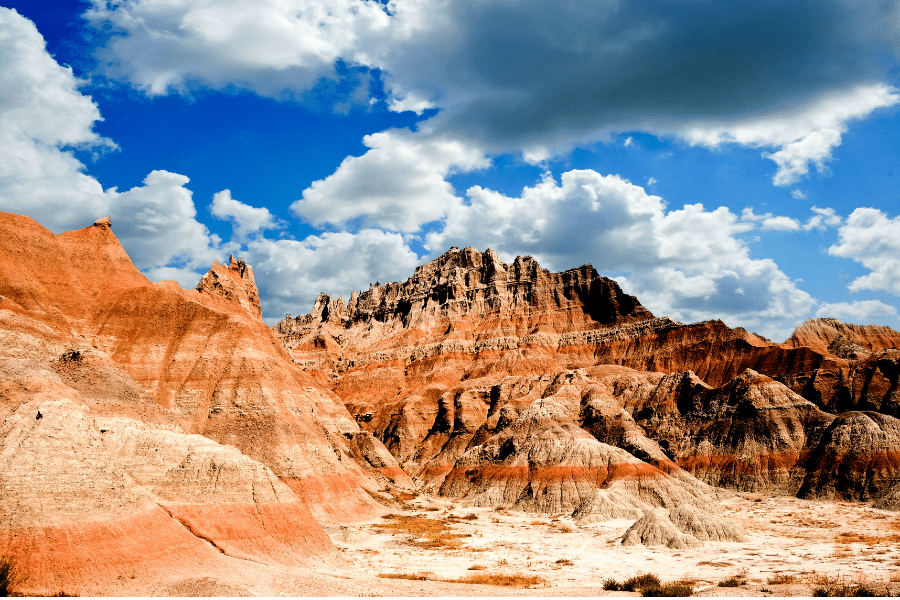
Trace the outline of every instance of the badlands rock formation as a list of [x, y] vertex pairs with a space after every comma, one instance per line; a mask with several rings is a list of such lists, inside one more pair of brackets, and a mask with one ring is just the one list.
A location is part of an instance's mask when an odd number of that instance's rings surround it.
[[337, 397], [295, 366], [262, 320], [252, 270], [240, 260], [214, 265], [195, 290], [185, 290], [173, 282], [151, 283], [133, 266], [105, 218], [85, 229], [55, 235], [28, 218], [0, 212], [0, 418], [0, 544], [28, 575], [27, 591], [44, 594], [62, 589], [99, 590], [104, 582], [138, 571], [172, 579], [191, 574], [226, 555], [285, 565], [340, 564], [341, 560], [317, 521], [345, 521], [371, 517], [383, 511], [369, 493], [389, 485], [411, 483], [379, 441], [362, 431]]
[[[702, 511], [721, 489], [869, 501], [884, 496], [899, 479], [893, 416], [899, 416], [897, 387], [900, 334], [886, 327], [847, 325], [829, 318], [806, 321], [783, 345], [716, 321], [686, 325], [655, 316], [589, 265], [556, 274], [542, 269], [530, 256], [502, 264], [495, 252], [453, 248], [402, 283], [376, 284], [346, 301], [320, 294], [311, 314], [283, 319], [273, 329], [297, 365], [327, 382], [363, 427], [381, 440], [419, 485], [475, 503], [549, 512], [570, 511], [582, 522], [646, 514], [650, 529], [688, 535], [659, 510]], [[865, 410], [865, 418], [841, 412]]]

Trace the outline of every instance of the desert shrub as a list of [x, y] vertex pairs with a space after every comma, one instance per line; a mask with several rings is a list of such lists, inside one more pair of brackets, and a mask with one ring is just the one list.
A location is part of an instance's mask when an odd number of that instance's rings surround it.
[[790, 584], [797, 583], [800, 579], [794, 574], [777, 574], [767, 580], [767, 584]]
[[463, 520], [467, 520], [471, 521], [478, 520], [479, 518], [478, 514], [474, 513], [470, 513], [462, 517]]
[[14, 590], [23, 583], [25, 578], [18, 574], [16, 570], [14, 560], [8, 556], [4, 556], [0, 558], [0, 596], [7, 597], [14, 594]]
[[661, 583], [658, 577], [652, 574], [642, 574], [631, 577], [621, 584], [621, 591], [626, 591], [631, 592], [643, 590], [644, 588], [659, 587]]
[[603, 583], [603, 589], [606, 591], [621, 591], [621, 584], [616, 580], [612, 578], [606, 578]]
[[743, 578], [736, 575], [734, 575], [718, 582], [717, 587], [729, 587], [733, 588], [743, 586], [744, 582]]
[[554, 562], [556, 564], [564, 566], [573, 566], [574, 562], [569, 559], [562, 558]]
[[851, 585], [843, 583], [833, 582], [819, 585], [812, 590], [812, 596], [817, 597], [890, 597], [889, 589], [883, 587], [876, 587], [866, 583]]
[[474, 564], [468, 568], [468, 570], [479, 571], [486, 570], [486, 568], [484, 565]]
[[640, 589], [643, 597], [688, 597], [693, 595], [693, 586], [689, 584], [681, 582], [674, 582], [661, 585], [651, 585]]

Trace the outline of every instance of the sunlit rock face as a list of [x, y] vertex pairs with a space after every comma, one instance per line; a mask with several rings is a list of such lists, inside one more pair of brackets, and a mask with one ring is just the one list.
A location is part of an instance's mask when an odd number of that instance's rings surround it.
[[[286, 318], [272, 328], [296, 365], [329, 384], [363, 428], [384, 442], [401, 466], [425, 488], [478, 503], [541, 511], [573, 510], [587, 522], [611, 515], [636, 515], [653, 508], [703, 507], [712, 487], [775, 494], [824, 495], [816, 479], [854, 478], [855, 462], [845, 460], [828, 472], [814, 461], [827, 450], [834, 416], [847, 410], [868, 410], [898, 416], [897, 382], [900, 333], [885, 327], [849, 325], [832, 319], [808, 320], [783, 344], [717, 321], [686, 325], [651, 315], [639, 302], [588, 265], [559, 273], [548, 272], [529, 257], [518, 257], [511, 265], [499, 261], [495, 252], [456, 248], [418, 269], [406, 283], [375, 284], [347, 300], [319, 295], [310, 314]], [[838, 484], [832, 495], [847, 499], [872, 499], [886, 489], [863, 496], [846, 484]], [[643, 494], [638, 488], [620, 489], [619, 479], [677, 491]]]
[[28, 577], [27, 591], [52, 594], [60, 589], [101, 590], [104, 582], [134, 571], [192, 574], [229, 556], [285, 565], [339, 565], [343, 563], [317, 521], [343, 522], [371, 518], [384, 510], [368, 493], [390, 484], [412, 485], [380, 442], [363, 433], [336, 395], [296, 367], [260, 317], [259, 300], [251, 268], [239, 260], [214, 265], [195, 290], [185, 290], [173, 282], [151, 283], [136, 269], [114, 235], [109, 218], [84, 229], [55, 235], [28, 218], [4, 213], [0, 215], [0, 418], [0, 537]]

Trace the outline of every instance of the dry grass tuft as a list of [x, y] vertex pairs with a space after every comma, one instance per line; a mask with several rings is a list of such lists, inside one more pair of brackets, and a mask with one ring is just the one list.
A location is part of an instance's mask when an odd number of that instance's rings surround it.
[[538, 576], [524, 575], [520, 573], [511, 574], [493, 573], [477, 573], [455, 580], [441, 580], [445, 582], [500, 586], [509, 587], [520, 587], [525, 588], [539, 585], [545, 583], [544, 579]]
[[454, 534], [449, 532], [447, 521], [417, 516], [409, 516], [394, 514], [389, 514], [381, 517], [389, 522], [375, 526], [377, 530], [390, 532], [394, 534], [409, 534], [414, 537], [406, 542], [410, 545], [424, 549], [458, 548], [462, 547], [460, 538], [470, 537], [470, 534]]
[[479, 519], [479, 515], [475, 513], [470, 513], [462, 517], [463, 520], [473, 521]]
[[565, 559], [560, 559], [554, 562], [556, 564], [564, 566], [573, 566], [574, 564], [573, 560], [563, 558]]
[[25, 582], [26, 578], [19, 574], [16, 569], [14, 560], [9, 556], [4, 556], [0, 558], [0, 596], [4, 597], [16, 595], [15, 589]]
[[432, 579], [432, 573], [428, 572], [421, 572], [417, 573], [378, 573], [377, 578], [396, 579], [414, 580], [421, 581], [427, 581]]
[[799, 583], [800, 579], [797, 575], [793, 574], [776, 574], [768, 579], [766, 583], [774, 585], [785, 584], [790, 584]]
[[475, 571], [482, 571], [487, 569], [487, 567], [483, 565], [475, 564], [474, 564], [468, 568], [468, 570]]
[[608, 591], [615, 591], [640, 592], [643, 597], [685, 597], [693, 595], [693, 580], [686, 580], [662, 584], [657, 576], [652, 574], [642, 574], [630, 578], [621, 583], [612, 578], [606, 579], [603, 583], [603, 590]]
[[835, 544], [843, 544], [847, 545], [853, 543], [862, 543], [870, 546], [880, 544], [895, 544], [900, 542], [900, 534], [889, 535], [885, 536], [865, 535], [852, 532], [842, 532], [835, 539]]

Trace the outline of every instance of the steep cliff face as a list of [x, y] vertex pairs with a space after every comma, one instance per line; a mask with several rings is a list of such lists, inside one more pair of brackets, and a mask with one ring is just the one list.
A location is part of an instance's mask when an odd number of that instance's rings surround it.
[[[298, 366], [326, 380], [364, 429], [381, 439], [407, 472], [428, 488], [482, 502], [485, 498], [534, 510], [569, 507], [587, 498], [572, 499], [569, 488], [591, 495], [609, 485], [590, 475], [566, 488], [570, 463], [591, 464], [584, 474], [621, 461], [639, 464], [641, 473], [659, 472], [683, 482], [695, 480], [736, 489], [796, 494], [809, 478], [810, 459], [836, 414], [848, 410], [870, 410], [900, 416], [897, 387], [900, 334], [886, 327], [848, 325], [829, 318], [808, 320], [782, 345], [717, 320], [689, 325], [653, 316], [612, 281], [599, 276], [589, 265], [560, 273], [549, 273], [527, 256], [505, 265], [492, 250], [454, 249], [421, 268], [405, 283], [378, 284], [346, 301], [320, 294], [310, 315], [287, 317], [273, 329]], [[541, 420], [540, 437], [549, 448], [558, 437], [573, 455], [536, 449], [521, 441], [516, 419], [542, 402], [560, 402], [558, 388], [571, 390], [564, 413], [567, 425], [555, 417]], [[563, 480], [546, 483], [536, 469], [522, 469], [517, 457], [543, 454], [542, 472], [560, 473]], [[602, 493], [593, 501], [597, 511], [607, 511], [610, 499]], [[578, 383], [557, 384], [566, 374], [583, 373]], [[844, 484], [835, 493], [841, 497], [857, 497]]]
[[0, 213], [0, 419], [0, 543], [18, 556], [34, 593], [54, 592], [60, 589], [102, 590], [102, 582], [139, 569], [183, 575], [228, 555], [287, 565], [341, 564], [340, 558], [316, 520], [345, 521], [376, 515], [383, 510], [367, 493], [404, 478], [380, 442], [366, 437], [335, 395], [296, 368], [262, 320], [251, 270], [240, 261], [214, 266], [196, 290], [185, 290], [173, 282], [151, 283], [132, 265], [105, 218], [86, 229], [55, 235], [28, 218]]

